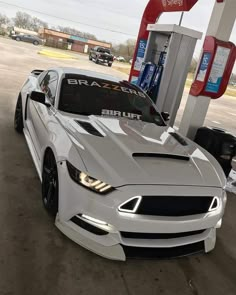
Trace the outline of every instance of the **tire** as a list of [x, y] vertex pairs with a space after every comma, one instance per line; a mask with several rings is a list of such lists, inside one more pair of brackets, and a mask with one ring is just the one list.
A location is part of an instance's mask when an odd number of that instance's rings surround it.
[[98, 64], [99, 64], [99, 62], [98, 58], [96, 58], [95, 63]]
[[16, 40], [17, 41], [21, 41], [20, 37], [16, 37], [15, 41]]
[[37, 45], [38, 47], [39, 43], [38, 41], [34, 41], [33, 43], [36, 47]]
[[14, 126], [15, 130], [19, 133], [23, 133], [23, 126], [24, 128], [23, 121], [23, 117], [22, 100], [21, 95], [19, 94], [16, 105], [14, 119]]
[[89, 60], [92, 61], [92, 57], [93, 56], [89, 55]]
[[112, 63], [108, 63], [108, 67], [112, 67]]
[[45, 156], [43, 165], [42, 180], [42, 198], [43, 204], [48, 213], [53, 216], [57, 216], [56, 215], [58, 211], [58, 197], [59, 189], [58, 174], [56, 161], [53, 153], [51, 150], [47, 150]]

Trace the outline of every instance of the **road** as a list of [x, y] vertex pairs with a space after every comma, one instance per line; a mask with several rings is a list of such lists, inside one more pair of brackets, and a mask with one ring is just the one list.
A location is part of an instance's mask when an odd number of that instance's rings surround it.
[[[225, 129], [230, 132], [236, 136], [236, 97], [226, 96], [226, 95], [217, 100], [212, 100], [206, 117], [204, 125], [207, 126], [212, 126]], [[188, 93], [189, 89], [185, 89], [185, 90], [179, 110], [175, 124], [177, 126], [179, 126], [180, 122], [186, 102], [187, 102]]]
[[[17, 134], [13, 129], [13, 117], [17, 94], [24, 80], [33, 68], [46, 68], [57, 65], [75, 66], [107, 72], [125, 79], [124, 75], [112, 69], [89, 62], [84, 56], [78, 56], [78, 60], [54, 60], [38, 55], [38, 48], [31, 45], [4, 39], [0, 39], [0, 164], [0, 223], [1, 227], [0, 250], [0, 295], [7, 295], [96, 295], [137, 295], [141, 294], [152, 295], [236, 295], [236, 229], [235, 225], [236, 197], [229, 194], [228, 204], [222, 229], [218, 230], [218, 237], [216, 249], [210, 254], [172, 260], [161, 261], [129, 260], [125, 262], [115, 262], [104, 259], [84, 249], [63, 236], [55, 227], [52, 220], [42, 207], [40, 183], [23, 136]], [[226, 98], [214, 103], [213, 109], [210, 110], [209, 119], [221, 122], [223, 127], [235, 129], [235, 99]]]

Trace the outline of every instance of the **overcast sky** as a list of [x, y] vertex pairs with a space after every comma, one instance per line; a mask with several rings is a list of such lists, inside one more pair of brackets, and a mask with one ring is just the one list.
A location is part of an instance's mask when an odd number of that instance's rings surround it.
[[[98, 39], [110, 41], [113, 43], [123, 41], [129, 38], [135, 38], [137, 35], [141, 18], [145, 7], [149, 0], [121, 0], [117, 1], [111, 0], [43, 0], [36, 1], [28, 0], [0, 0], [0, 12], [6, 14], [12, 18], [18, 10], [27, 12], [44, 20], [50, 24], [56, 26], [58, 25], [74, 27], [81, 31], [85, 31], [96, 35]], [[215, 0], [199, 0], [190, 12], [185, 13], [182, 25], [197, 30], [204, 32], [206, 31]], [[179, 23], [180, 13], [164, 13], [160, 18], [159, 23]], [[199, 55], [202, 43], [198, 42], [195, 54], [197, 56]], [[236, 43], [236, 25], [231, 37], [232, 41]], [[22, 7], [41, 12], [44, 14], [34, 12], [18, 7]], [[3, 3], [3, 2], [11, 4], [11, 6]], [[58, 18], [48, 16], [49, 14]]]

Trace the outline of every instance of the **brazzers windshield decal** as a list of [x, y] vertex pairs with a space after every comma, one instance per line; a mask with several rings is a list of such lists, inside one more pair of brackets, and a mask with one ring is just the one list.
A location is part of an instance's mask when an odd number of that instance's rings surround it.
[[139, 91], [126, 87], [122, 86], [118, 84], [114, 84], [91, 80], [71, 79], [67, 79], [68, 84], [71, 85], [75, 85], [91, 87], [95, 87], [117, 91], [125, 93], [132, 94], [145, 98], [145, 94]]
[[70, 75], [63, 78], [61, 89], [59, 103], [59, 110], [69, 113], [77, 114], [87, 116], [93, 115], [98, 116], [104, 116], [126, 118], [132, 120], [136, 120], [155, 123], [160, 126], [166, 126], [161, 116], [156, 109], [151, 100], [143, 91], [126, 81], [111, 81], [94, 77], [90, 77], [83, 75]]

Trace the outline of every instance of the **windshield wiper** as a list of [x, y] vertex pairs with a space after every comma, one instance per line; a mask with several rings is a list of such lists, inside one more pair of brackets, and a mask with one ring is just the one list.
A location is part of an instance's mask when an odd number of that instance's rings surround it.
[[85, 112], [76, 112], [78, 113], [74, 113], [78, 115], [82, 115], [89, 116], [93, 114], [86, 112]]

